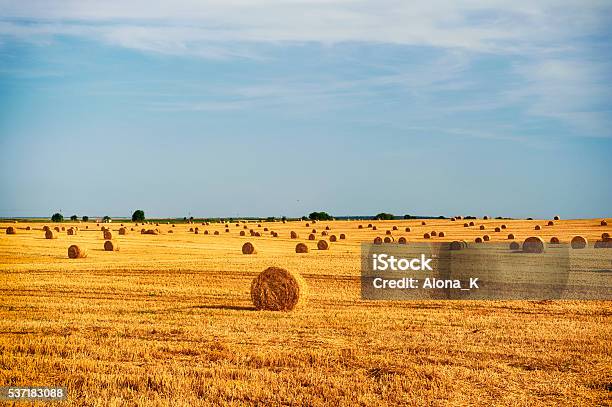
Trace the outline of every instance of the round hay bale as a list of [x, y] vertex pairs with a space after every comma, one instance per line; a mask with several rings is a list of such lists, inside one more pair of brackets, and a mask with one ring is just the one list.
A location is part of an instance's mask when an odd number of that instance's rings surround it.
[[554, 226], [554, 222], [552, 221], [548, 221], [547, 226]]
[[555, 237], [551, 237], [550, 242], [552, 244], [558, 244], [560, 243], [559, 238]]
[[512, 240], [515, 239], [515, 235], [511, 233], [509, 234], [508, 234], [507, 238], [508, 240]]
[[45, 238], [48, 239], [56, 239], [57, 237], [56, 232], [50, 229], [49, 229], [45, 231]]
[[119, 235], [126, 235], [127, 233], [127, 229], [125, 227], [121, 227], [119, 230]]
[[425, 233], [423, 236], [424, 239], [430, 239], [430, 237], [431, 237], [429, 233]]
[[321, 235], [323, 236], [327, 236], [329, 234], [325, 231], [322, 231]]
[[601, 238], [605, 240], [605, 239], [609, 239], [610, 238], [610, 234], [608, 232], [604, 232], [603, 234], [602, 232]]
[[276, 238], [277, 236], [278, 238], [278, 233], [276, 232], [272, 232], [271, 235]]
[[54, 230], [59, 233], [61, 231], [59, 227], [55, 226], [57, 227], [54, 227]]
[[61, 228], [61, 231], [65, 231], [66, 229], [63, 225]]
[[298, 238], [298, 234], [294, 231], [291, 231], [290, 234], [290, 238], [292, 239], [296, 239]]
[[387, 230], [386, 233], [386, 235], [390, 235], [393, 233], [389, 230]]
[[104, 250], [107, 251], [118, 251], [119, 249], [117, 242], [115, 242], [111, 240], [106, 240], [104, 243]]
[[329, 231], [331, 229], [329, 228], [331, 227], [327, 226], [326, 225], [325, 230]]
[[261, 237], [261, 233], [259, 232], [255, 232], [255, 237]]
[[175, 224], [172, 224], [171, 227], [174, 227], [172, 228], [176, 227]]
[[312, 233], [317, 233], [316, 229], [313, 228], [311, 232]]
[[381, 237], [378, 236], [374, 238], [373, 243], [379, 245], [383, 243], [383, 241]]
[[376, 231], [374, 230], [377, 230], [377, 228], [378, 227], [374, 226], [373, 225], [372, 230]]
[[142, 228], [140, 232], [142, 234], [146, 234], [146, 229]]
[[505, 229], [508, 227], [504, 224], [502, 224], [501, 227], [501, 229]]
[[594, 245], [595, 250], [596, 249], [607, 248], [612, 248], [612, 239], [607, 239], [603, 240], [597, 240]]
[[25, 228], [27, 231], [31, 230], [31, 228], [32, 227], [28, 226]]
[[246, 234], [244, 230], [240, 231], [239, 235], [241, 236], [245, 236], [245, 234]]
[[275, 267], [269, 267], [261, 273], [252, 281], [251, 288], [251, 298], [254, 305], [257, 310], [283, 311], [290, 311], [304, 304], [307, 296], [307, 286], [304, 280], [299, 274], [290, 272], [284, 269]]
[[315, 240], [316, 237], [314, 233], [313, 235], [312, 232], [308, 237], [309, 240]]
[[393, 226], [392, 229], [393, 231], [397, 231], [398, 229], [398, 227], [397, 226]]
[[433, 237], [436, 237], [437, 236], [437, 232], [435, 231], [433, 231], [429, 234]]
[[456, 221], [456, 219], [457, 218], [453, 217], [449, 220], [454, 221]]
[[483, 243], [483, 241], [481, 237], [476, 237], [475, 239], [475, 243]]
[[423, 225], [426, 225], [426, 223], [427, 222], [423, 221], [422, 220], [421, 225], [425, 226]]
[[306, 222], [305, 227], [310, 227], [310, 225], [311, 224], [307, 223]]
[[490, 217], [485, 215], [483, 218], [484, 220], [488, 220], [489, 218]]
[[456, 241], [452, 241], [449, 245], [449, 249], [452, 250], [462, 250], [464, 247], [463, 243], [455, 240]]
[[249, 242], [247, 242], [243, 244], [242, 249], [242, 253], [245, 254], [249, 255], [252, 254], [256, 254], [256, 252], [255, 248], [253, 244]]
[[109, 230], [104, 230], [103, 233], [103, 238], [106, 240], [112, 240], [113, 236], [112, 237], [112, 232]]
[[10, 226], [6, 228], [6, 234], [11, 235], [17, 234], [16, 233], [16, 229], [12, 226]]
[[474, 222], [472, 220], [470, 223], [469, 221], [469, 226], [475, 226]]
[[501, 232], [501, 228], [499, 227], [497, 227], [493, 230], [496, 232]]
[[345, 240], [346, 239], [346, 235], [343, 233], [342, 232], [339, 236], [340, 241], [341, 240]]
[[438, 235], [438, 237], [445, 237], [445, 233], [443, 232], [439, 232]]
[[169, 234], [173, 234], [173, 230], [169, 230], [168, 232]]
[[401, 236], [398, 240], [398, 244], [407, 244], [407, 242], [406, 238], [402, 236], [402, 238]]
[[541, 230], [541, 227], [538, 225], [537, 224], [534, 228], [534, 230]]
[[553, 219], [557, 221], [561, 219], [560, 218], [558, 215], [556, 217], [555, 215]]
[[383, 239], [384, 243], [392, 243], [394, 241], [393, 237], [387, 236]]
[[194, 228], [192, 226], [189, 230], [189, 232], [193, 232], [192, 233], [194, 232]]
[[335, 235], [331, 235], [329, 239], [331, 243], [332, 242], [336, 242], [337, 241], [337, 237]]
[[571, 241], [571, 247], [574, 249], [583, 249], [587, 247], [588, 243], [587, 239], [585, 237], [581, 236], [574, 236]]
[[204, 233], [202, 234], [207, 235], [209, 234], [209, 231], [208, 230], [204, 230]]
[[76, 229], [72, 228], [69, 228], [67, 231], [67, 235], [76, 235], [77, 233]]
[[199, 228], [197, 227], [195, 228], [194, 229], [194, 234], [199, 234]]
[[608, 224], [606, 220], [604, 219], [605, 220], [601, 220], [600, 225], [603, 226], [607, 226]]
[[263, 230], [265, 231], [263, 232], [267, 232], [270, 230], [266, 227], [265, 226]]
[[522, 247], [523, 248], [523, 252], [528, 253], [540, 253], [544, 252], [544, 247], [545, 247], [543, 239], [539, 237], [529, 237], [524, 240]]
[[83, 258], [87, 257], [87, 253], [86, 250], [77, 245], [71, 245], [68, 249], [68, 257], [72, 259]]
[[329, 249], [329, 245], [327, 241], [325, 240], [319, 240], [317, 244], [318, 251], [319, 250], [327, 250]]
[[366, 227], [371, 228], [374, 226], [371, 224], [372, 223], [368, 224], [368, 226]]
[[518, 242], [514, 241], [512, 242], [511, 242], [509, 246], [510, 250], [512, 250], [517, 251], [515, 250], [520, 250], [520, 244]]
[[405, 230], [405, 232], [411, 232], [411, 228], [410, 227], [406, 227]]
[[308, 253], [308, 246], [304, 243], [298, 243], [295, 248], [295, 252], [298, 253]]
[[490, 236], [488, 235], [484, 235], [483, 237], [483, 241], [490, 241]]
[[230, 229], [226, 228], [225, 231], [227, 233], [231, 232], [230, 231]]
[[468, 223], [464, 223], [463, 227], [469, 227], [469, 224]]
[[248, 225], [247, 227], [246, 223], [243, 227], [243, 229], [248, 229]]
[[220, 234], [219, 231], [214, 231], [214, 235], [219, 235]]
[[363, 225], [358, 225], [358, 229], [363, 229]]
[[485, 226], [484, 225], [480, 225], [479, 229], [481, 230], [485, 230]]

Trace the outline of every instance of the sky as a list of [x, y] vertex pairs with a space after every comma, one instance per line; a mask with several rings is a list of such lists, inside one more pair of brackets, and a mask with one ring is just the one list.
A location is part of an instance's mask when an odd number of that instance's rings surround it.
[[382, 211], [396, 214], [587, 218], [612, 217], [612, 2], [586, 0], [436, 1], [274, 0], [164, 1], [0, 0], [0, 216], [48, 216], [59, 210], [66, 216], [129, 216], [136, 209], [143, 209], [149, 217], [301, 216], [320, 209], [334, 215], [373, 215]]

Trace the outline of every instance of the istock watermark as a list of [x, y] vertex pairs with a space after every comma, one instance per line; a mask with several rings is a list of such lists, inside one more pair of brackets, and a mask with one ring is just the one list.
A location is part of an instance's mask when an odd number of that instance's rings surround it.
[[463, 299], [521, 300], [528, 299], [538, 300], [551, 299], [612, 299], [612, 250], [587, 249], [575, 250], [567, 245], [557, 244], [546, 247], [542, 253], [530, 253], [510, 248], [508, 244], [502, 243], [460, 245], [441, 242], [437, 243], [389, 244], [362, 244], [362, 271], [361, 284], [362, 298], [370, 300]]

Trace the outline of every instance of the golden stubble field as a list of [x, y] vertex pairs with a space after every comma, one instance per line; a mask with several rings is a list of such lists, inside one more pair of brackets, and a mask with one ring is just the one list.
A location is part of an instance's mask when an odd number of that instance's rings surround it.
[[[483, 405], [544, 406], [608, 405], [612, 404], [612, 301], [420, 301], [408, 302], [364, 301], [360, 299], [360, 243], [381, 236], [395, 224], [394, 237], [405, 236], [409, 242], [423, 240], [424, 232], [445, 231], [445, 237], [436, 240], [469, 240], [488, 233], [493, 241], [507, 241], [507, 234], [514, 233], [518, 242], [529, 236], [557, 237], [564, 243], [579, 233], [592, 243], [612, 227], [600, 225], [600, 219], [555, 221], [555, 226], [546, 226], [546, 220], [478, 220], [473, 227], [463, 228], [464, 221], [437, 220], [381, 221], [347, 221], [319, 222], [306, 228], [306, 222], [247, 223], [262, 237], [238, 236], [244, 225], [231, 224], [229, 234], [222, 225], [159, 224], [160, 235], [140, 235], [140, 227], [127, 222], [128, 235], [118, 236], [119, 223], [109, 224], [121, 251], [104, 252], [101, 228], [94, 223], [61, 223], [62, 227], [78, 226], [81, 230], [72, 237], [61, 231], [57, 239], [45, 240], [41, 223], [0, 223], [0, 385], [66, 385], [70, 397], [63, 405], [165, 405], [169, 406], [198, 405]], [[250, 283], [257, 274], [272, 264], [302, 273], [310, 289], [307, 306], [292, 312], [255, 311], [249, 298]], [[319, 241], [326, 225], [332, 234], [345, 233], [348, 239], [330, 243], [330, 250], [320, 251], [306, 238], [314, 227]], [[89, 251], [86, 259], [68, 259], [67, 247], [77, 243]], [[250, 240], [259, 253], [243, 256], [241, 245]], [[296, 242], [306, 242], [311, 252], [295, 254]], [[7, 226], [16, 227], [17, 235], [4, 234]], [[493, 229], [503, 223], [508, 229], [496, 233]], [[274, 239], [264, 228], [279, 232]], [[292, 230], [299, 234], [299, 239], [289, 239]], [[187, 231], [197, 226], [200, 234]], [[371, 222], [378, 230], [367, 228]]]

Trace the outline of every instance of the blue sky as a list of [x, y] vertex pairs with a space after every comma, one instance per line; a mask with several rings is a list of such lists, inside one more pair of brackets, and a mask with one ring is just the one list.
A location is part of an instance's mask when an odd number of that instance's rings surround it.
[[129, 216], [134, 209], [143, 208], [149, 216], [296, 216], [322, 209], [336, 215], [380, 213], [438, 215], [603, 217], [611, 215], [612, 99], [612, 6], [609, 2], [567, 1], [460, 2], [439, 0], [420, 6], [396, 1], [236, 1], [178, 1], [162, 3], [108, 1], [102, 6], [96, 2], [59, 0], [9, 2], [0, 0], [0, 216], [46, 216], [61, 209], [64, 214]]

